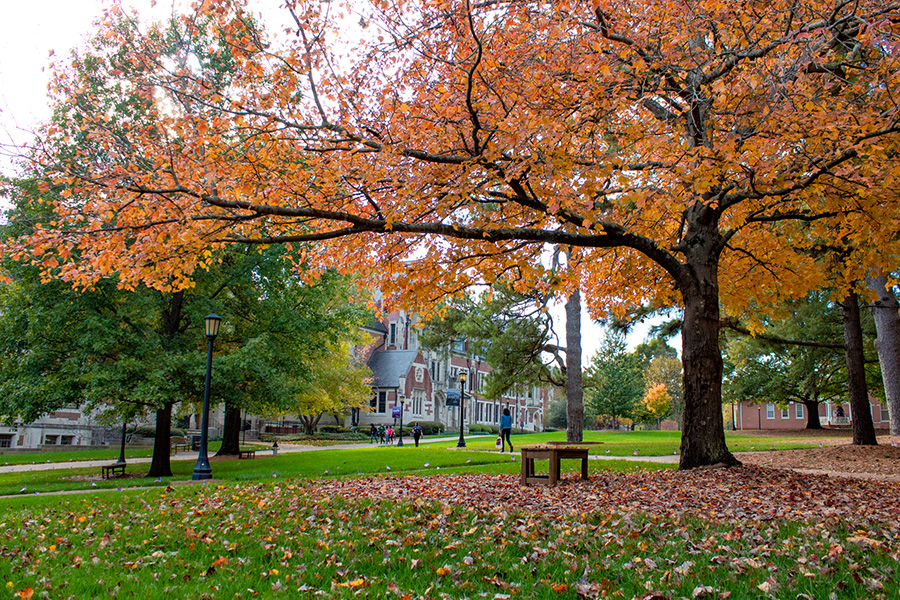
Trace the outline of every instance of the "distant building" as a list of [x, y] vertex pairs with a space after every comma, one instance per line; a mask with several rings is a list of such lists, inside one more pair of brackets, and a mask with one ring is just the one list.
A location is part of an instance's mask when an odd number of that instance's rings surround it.
[[[753, 404], [742, 402], [735, 406], [735, 422], [739, 430], [757, 430], [802, 429], [806, 428], [808, 419], [808, 409], [804, 404], [791, 402], [784, 409], [773, 403]], [[852, 411], [848, 403], [837, 404], [819, 403], [818, 410], [821, 425], [825, 428], [848, 427], [852, 425]], [[870, 397], [870, 408], [875, 429], [889, 429], [889, 419], [887, 405], [880, 403], [877, 399]], [[725, 419], [730, 421], [728, 407], [724, 406]]]
[[45, 447], [70, 446], [94, 446], [103, 445], [121, 439], [121, 427], [108, 427], [97, 424], [92, 415], [85, 415], [77, 406], [58, 410], [28, 424], [18, 423], [10, 427], [0, 425], [0, 450], [9, 449], [35, 449]]
[[481, 358], [472, 354], [466, 341], [455, 342], [440, 352], [423, 348], [419, 345], [415, 317], [402, 311], [394, 311], [363, 328], [371, 337], [371, 342], [355, 350], [373, 372], [373, 397], [370, 404], [370, 412], [357, 412], [348, 419], [348, 425], [366, 427], [370, 424], [394, 423], [394, 408], [402, 409], [404, 424], [413, 421], [438, 421], [450, 428], [458, 428], [460, 420], [460, 408], [454, 405], [459, 399], [459, 373], [467, 372], [465, 411], [465, 424], [499, 425], [502, 409], [509, 407], [516, 428], [538, 431], [542, 430], [543, 415], [547, 412], [552, 395], [550, 389], [527, 385], [492, 401], [482, 397], [485, 381], [492, 368]]

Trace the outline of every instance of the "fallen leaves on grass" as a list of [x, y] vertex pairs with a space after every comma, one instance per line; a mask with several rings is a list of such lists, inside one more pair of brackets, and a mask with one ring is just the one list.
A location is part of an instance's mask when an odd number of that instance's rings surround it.
[[885, 522], [897, 520], [900, 515], [900, 484], [803, 474], [787, 470], [746, 466], [732, 469], [638, 472], [604, 472], [587, 480], [571, 479], [554, 488], [542, 486], [523, 487], [517, 475], [495, 475], [469, 474], [391, 479], [370, 478], [319, 481], [305, 491], [315, 496], [330, 497], [337, 495], [387, 500], [432, 500], [469, 506], [484, 511], [530, 511], [550, 516], [569, 514], [631, 512], [678, 518], [686, 515], [722, 521], [767, 521], [781, 518], [795, 520], [818, 519], [834, 517], [863, 523], [870, 519]]

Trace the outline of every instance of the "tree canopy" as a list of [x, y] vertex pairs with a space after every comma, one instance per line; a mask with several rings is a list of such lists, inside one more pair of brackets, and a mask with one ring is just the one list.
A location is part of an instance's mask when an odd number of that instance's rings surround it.
[[[235, 1], [204, 1], [194, 14], [177, 17], [179, 41], [113, 8], [99, 26], [103, 48], [90, 73], [110, 83], [98, 91], [79, 70], [60, 65], [53, 86], [61, 119], [44, 131], [35, 157], [71, 188], [52, 219], [7, 252], [29, 256], [76, 284], [87, 285], [115, 270], [125, 285], [186, 286], [197, 269], [210, 267], [222, 245], [321, 242], [316, 257], [391, 280], [391, 293], [426, 305], [472, 281], [511, 277], [522, 290], [544, 285], [547, 244], [572, 248], [566, 272], [555, 284], [567, 292], [580, 289], [594, 314], [640, 303], [683, 306], [684, 417], [680, 467], [737, 462], [728, 451], [720, 424], [722, 359], [718, 344], [720, 317], [784, 297], [800, 297], [833, 270], [804, 250], [812, 244], [854, 245], [858, 253], [839, 269], [846, 286], [864, 280], [867, 269], [898, 264], [895, 219], [900, 116], [895, 105], [900, 80], [897, 5], [877, 0], [776, 0], [768, 2], [613, 0], [543, 2], [435, 0], [355, 3], [287, 2], [293, 28], [269, 33]], [[186, 40], [202, 34], [216, 41], [200, 57]], [[138, 103], [140, 112], [115, 111], [116, 96]], [[227, 64], [227, 81], [206, 63]]]

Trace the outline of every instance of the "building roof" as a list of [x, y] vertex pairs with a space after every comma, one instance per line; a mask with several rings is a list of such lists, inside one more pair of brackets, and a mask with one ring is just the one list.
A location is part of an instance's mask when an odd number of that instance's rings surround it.
[[380, 321], [373, 319], [369, 323], [365, 325], [362, 329], [376, 333], [383, 334], [388, 334], [388, 329]]
[[407, 374], [418, 354], [417, 350], [381, 350], [373, 353], [366, 365], [373, 371], [373, 387], [380, 388], [399, 388], [399, 379]]

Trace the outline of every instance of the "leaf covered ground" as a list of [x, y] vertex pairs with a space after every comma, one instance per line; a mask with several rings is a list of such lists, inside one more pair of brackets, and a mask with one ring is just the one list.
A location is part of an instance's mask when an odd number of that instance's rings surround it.
[[0, 576], [13, 597], [85, 598], [92, 597], [201, 598], [239, 597], [448, 599], [453, 598], [637, 598], [642, 600], [676, 598], [897, 598], [900, 575], [900, 484], [811, 476], [782, 470], [747, 467], [729, 470], [596, 473], [588, 481], [566, 480], [559, 488], [522, 487], [512, 474], [344, 478], [327, 480], [286, 480], [105, 493], [94, 497], [30, 498], [0, 516]]

